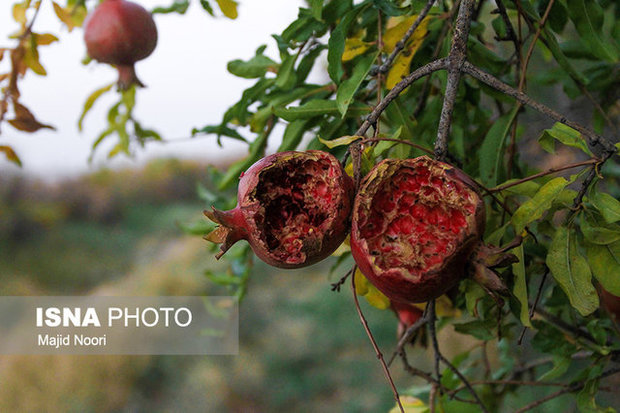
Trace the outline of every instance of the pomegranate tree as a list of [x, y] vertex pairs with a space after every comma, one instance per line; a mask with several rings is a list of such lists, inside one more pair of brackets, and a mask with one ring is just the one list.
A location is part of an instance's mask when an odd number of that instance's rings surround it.
[[88, 17], [84, 25], [84, 38], [89, 56], [95, 60], [116, 66], [119, 74], [118, 83], [119, 89], [124, 90], [135, 84], [139, 86], [144, 86], [136, 75], [134, 65], [138, 61], [148, 57], [156, 47], [157, 41], [157, 29], [151, 14], [140, 5], [126, 0], [104, 0]]
[[380, 290], [394, 302], [422, 302], [438, 297], [456, 284], [466, 274], [465, 270], [472, 255], [480, 244], [484, 229], [485, 215], [484, 204], [472, 181], [462, 171], [447, 164], [424, 157], [403, 160], [388, 159], [377, 164], [363, 180], [356, 198], [352, 217], [351, 248], [353, 256], [362, 273]]
[[342, 243], [348, 232], [349, 218], [354, 194], [352, 181], [335, 157], [323, 151], [310, 150], [305, 152], [292, 151], [273, 154], [258, 161], [242, 174], [238, 187], [237, 207], [229, 211], [205, 211], [205, 216], [221, 225], [205, 238], [222, 244], [218, 258], [240, 239], [246, 239], [257, 256], [268, 264], [282, 268], [298, 268], [313, 264], [327, 257]]

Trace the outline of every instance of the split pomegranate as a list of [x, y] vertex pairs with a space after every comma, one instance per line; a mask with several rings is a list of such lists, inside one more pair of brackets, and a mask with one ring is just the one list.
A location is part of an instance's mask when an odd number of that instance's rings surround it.
[[89, 15], [84, 25], [84, 38], [87, 48], [88, 55], [95, 60], [104, 63], [108, 63], [116, 66], [119, 73], [118, 85], [120, 90], [125, 90], [133, 84], [144, 86], [141, 81], [137, 78], [134, 67], [136, 62], [149, 56], [155, 48], [157, 43], [157, 30], [151, 14], [141, 6], [133, 2], [122, 0], [105, 0]]
[[354, 195], [353, 182], [333, 155], [322, 151], [311, 150], [304, 152], [291, 151], [273, 154], [258, 161], [242, 174], [238, 188], [238, 206], [231, 211], [205, 211], [205, 215], [221, 226], [206, 237], [210, 241], [223, 243], [218, 258], [240, 239], [246, 239], [257, 256], [268, 264], [283, 268], [298, 268], [313, 264], [327, 257], [342, 243], [348, 232], [349, 218]]
[[352, 217], [351, 240], [352, 255], [363, 274], [392, 301], [406, 303], [427, 301], [439, 297], [466, 275], [466, 265], [481, 242], [485, 220], [484, 204], [471, 179], [463, 172], [447, 164], [423, 156], [404, 160], [388, 159], [378, 163], [363, 180], [355, 200]]

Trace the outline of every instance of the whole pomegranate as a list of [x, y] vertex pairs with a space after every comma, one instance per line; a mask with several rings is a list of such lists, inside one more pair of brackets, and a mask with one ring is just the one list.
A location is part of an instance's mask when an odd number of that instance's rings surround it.
[[323, 151], [312, 150], [304, 152], [291, 151], [273, 154], [258, 161], [242, 174], [238, 187], [237, 207], [229, 211], [205, 211], [205, 215], [220, 226], [205, 238], [211, 241], [223, 243], [218, 258], [240, 239], [246, 239], [257, 256], [268, 264], [282, 268], [298, 268], [313, 264], [327, 257], [342, 243], [348, 232], [349, 218], [354, 195], [353, 182], [333, 155]]
[[412, 303], [428, 301], [443, 294], [466, 275], [466, 268], [471, 256], [478, 250], [484, 230], [485, 216], [484, 204], [473, 182], [464, 172], [447, 164], [424, 156], [405, 160], [388, 159], [378, 163], [362, 181], [355, 201], [352, 215], [351, 248], [353, 258], [364, 275], [381, 291], [394, 302]]
[[116, 66], [119, 73], [118, 85], [120, 90], [125, 90], [133, 84], [144, 86], [136, 76], [134, 66], [136, 62], [149, 56], [155, 48], [157, 43], [157, 29], [151, 14], [141, 6], [133, 2], [122, 0], [104, 0], [87, 18], [84, 25], [84, 38], [89, 56], [97, 61], [111, 64]]

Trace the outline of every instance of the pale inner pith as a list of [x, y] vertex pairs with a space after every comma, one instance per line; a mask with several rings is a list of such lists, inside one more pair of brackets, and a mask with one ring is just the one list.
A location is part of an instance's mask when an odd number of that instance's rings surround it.
[[440, 266], [444, 258], [455, 250], [458, 243], [462, 241], [464, 233], [468, 225], [468, 217], [476, 213], [475, 193], [459, 181], [445, 175], [444, 171], [439, 168], [429, 170], [425, 165], [417, 165], [413, 167], [402, 167], [389, 179], [384, 180], [373, 197], [369, 206], [360, 216], [360, 234], [367, 242], [369, 254], [376, 257], [374, 264], [384, 270], [392, 268], [404, 268], [415, 277], [435, 267]]
[[262, 172], [260, 181], [255, 190], [254, 197], [262, 206], [255, 216], [255, 224], [264, 234], [263, 240], [274, 257], [291, 264], [305, 262], [308, 250], [320, 249], [324, 233], [334, 218], [341, 189], [337, 187], [337, 169], [327, 160], [294, 159], [286, 163], [286, 167], [274, 166]]

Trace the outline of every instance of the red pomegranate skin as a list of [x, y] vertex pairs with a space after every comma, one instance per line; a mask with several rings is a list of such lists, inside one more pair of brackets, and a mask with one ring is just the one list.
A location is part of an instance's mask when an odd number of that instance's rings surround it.
[[156, 25], [150, 13], [140, 5], [129, 1], [121, 0], [104, 0], [87, 18], [84, 25], [84, 40], [86, 44], [88, 55], [95, 60], [117, 66], [119, 73], [119, 87], [124, 90], [132, 84], [143, 86], [135, 74], [134, 63], [151, 55], [156, 46], [158, 37]]
[[378, 163], [363, 180], [354, 202], [351, 233], [351, 249], [354, 260], [364, 275], [382, 292], [394, 302], [409, 303], [425, 302], [438, 297], [457, 284], [467, 273], [466, 268], [470, 258], [480, 244], [485, 224], [485, 207], [474, 183], [464, 172], [448, 164], [424, 156], [413, 159], [388, 159]]
[[399, 302], [391, 302], [392, 308], [396, 314], [400, 322], [404, 327], [405, 329], [410, 327], [421, 318], [423, 314], [422, 310], [412, 305]]
[[616, 296], [603, 288], [599, 286], [599, 293], [601, 300], [603, 306], [613, 320], [616, 324], [620, 325], [620, 297]]
[[310, 150], [305, 152], [289, 151], [274, 154], [261, 159], [242, 174], [238, 187], [237, 207], [229, 211], [220, 211], [213, 208], [213, 212], [204, 211], [207, 216], [221, 225], [226, 232], [219, 257], [237, 241], [243, 239], [247, 240], [256, 255], [266, 263], [279, 268], [298, 268], [308, 266], [326, 258], [343, 242], [348, 232], [349, 218], [354, 196], [353, 182], [333, 155], [322, 151]]

